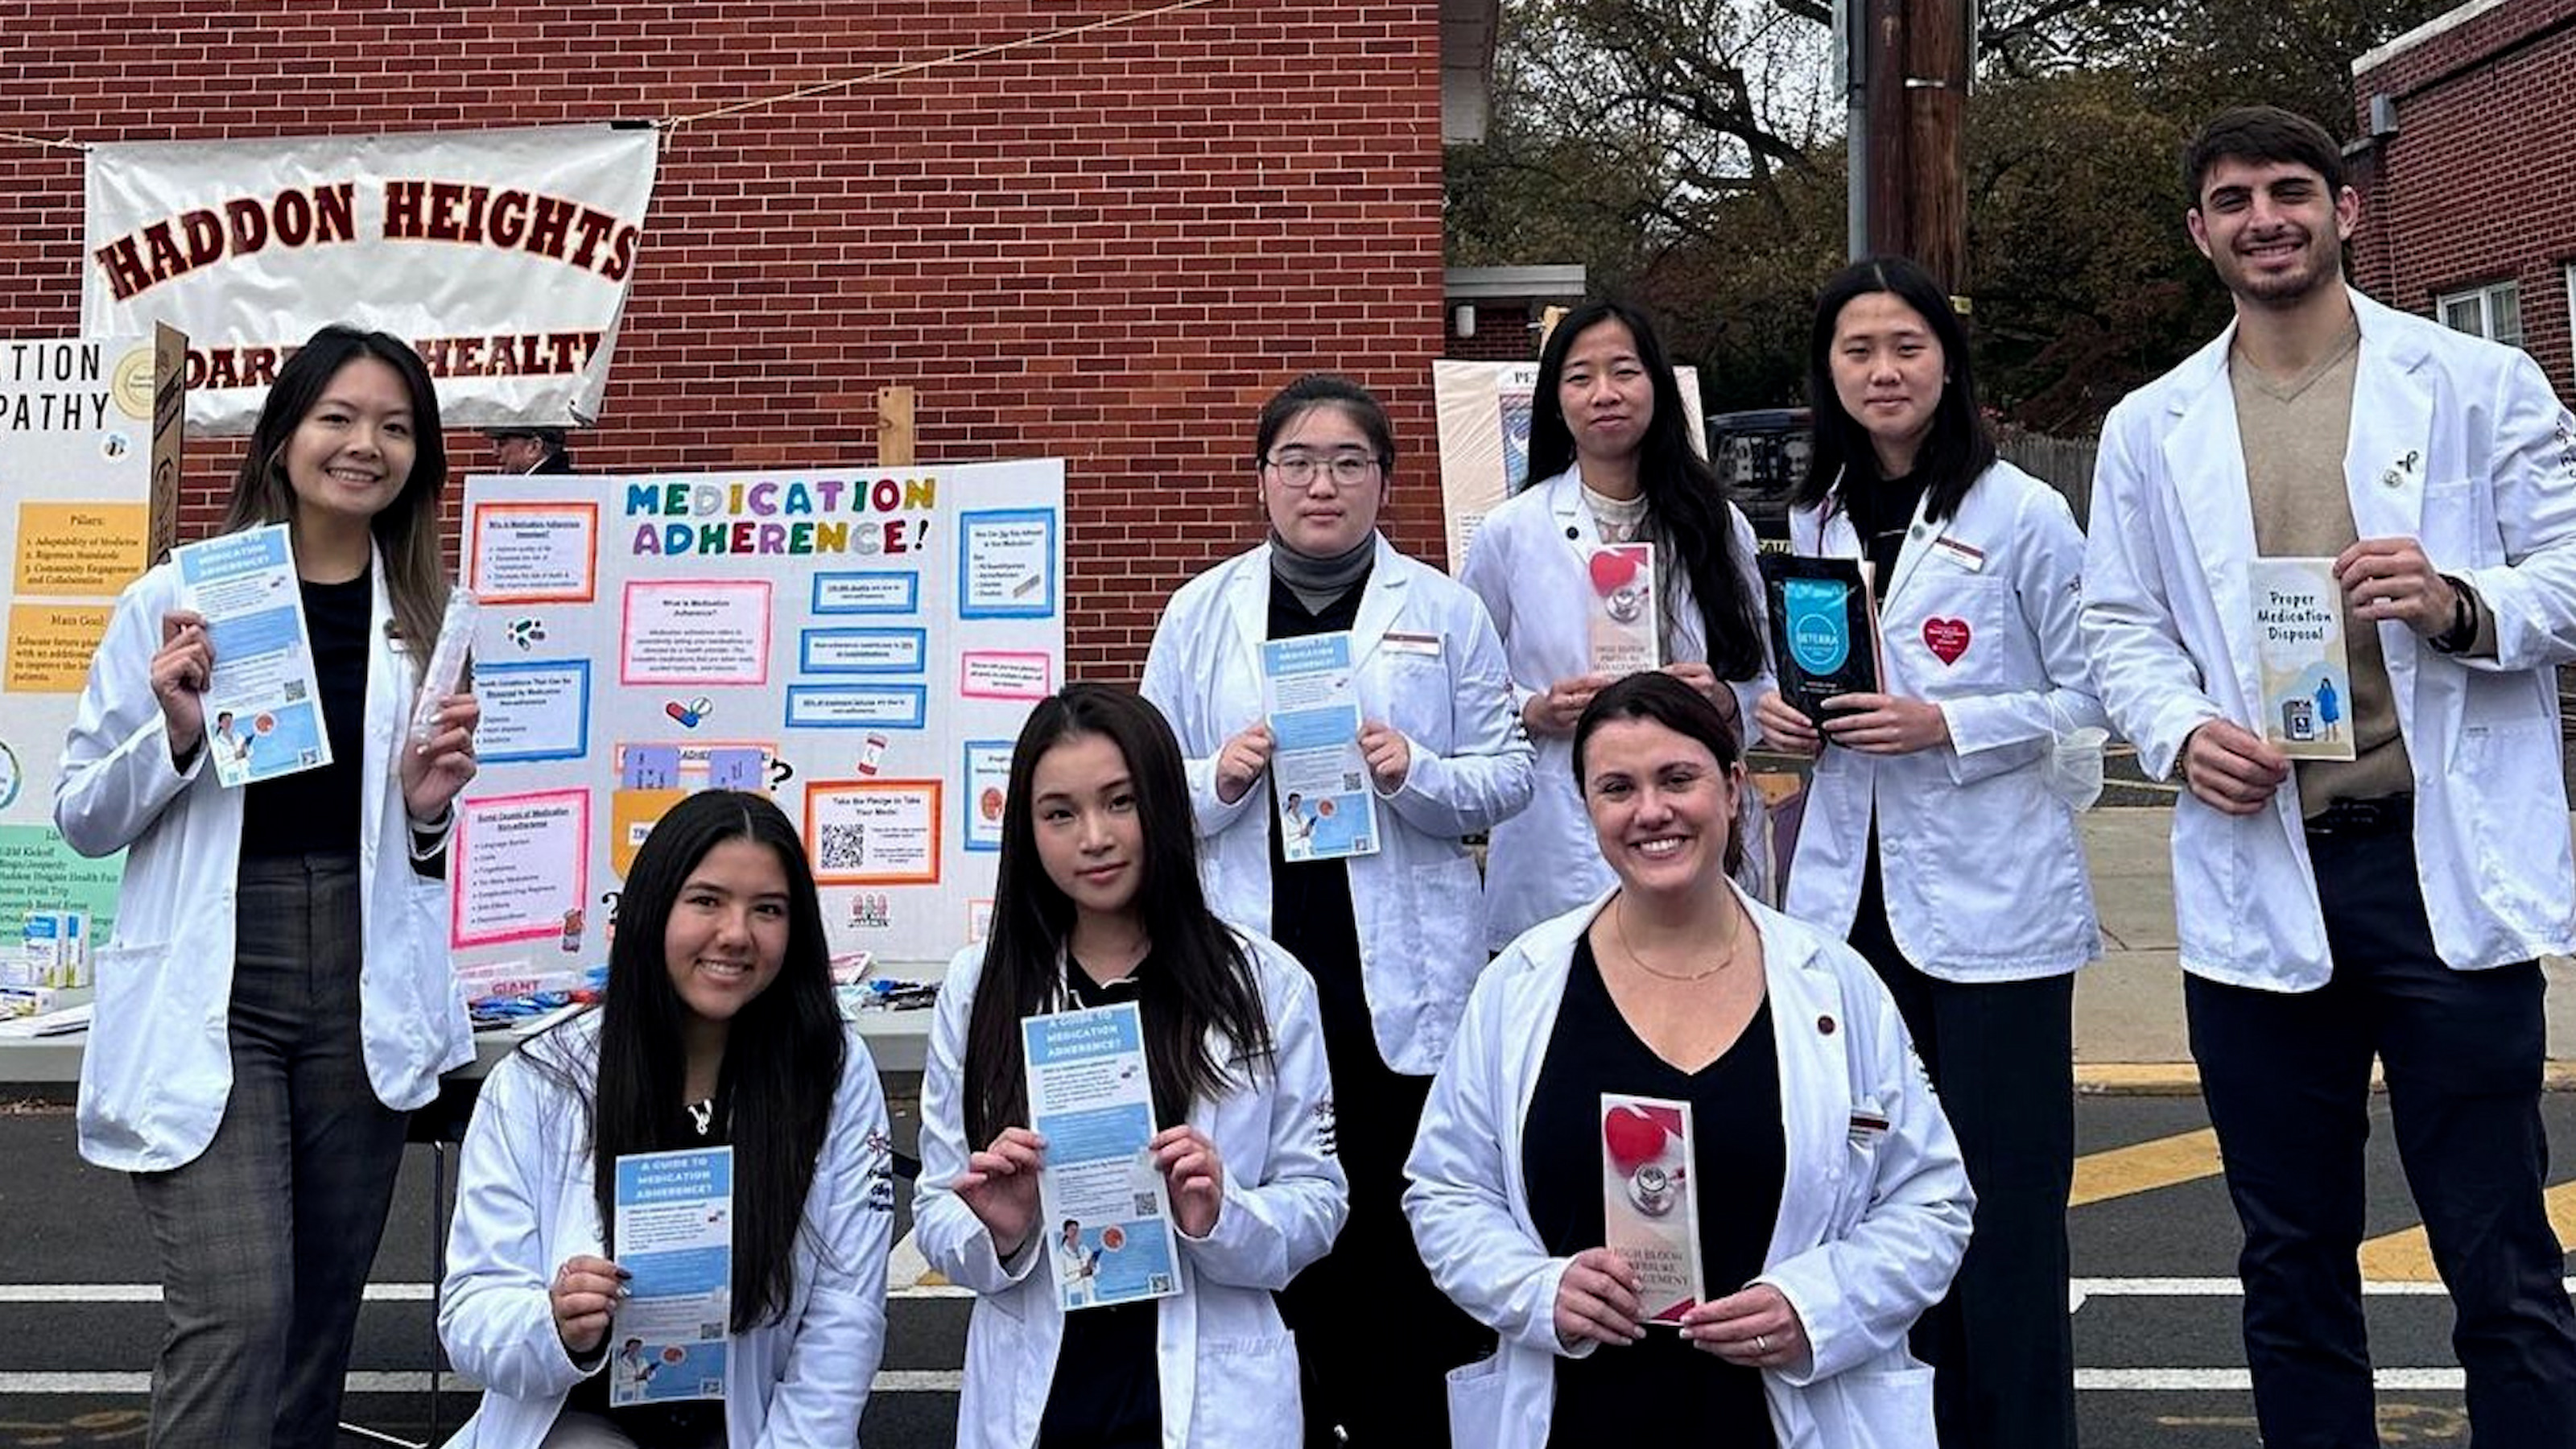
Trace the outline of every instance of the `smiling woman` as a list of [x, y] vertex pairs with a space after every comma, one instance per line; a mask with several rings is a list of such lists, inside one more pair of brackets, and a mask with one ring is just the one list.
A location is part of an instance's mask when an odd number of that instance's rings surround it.
[[450, 802], [474, 772], [472, 697], [446, 698], [421, 749], [401, 740], [448, 594], [437, 513], [447, 474], [436, 396], [418, 356], [397, 338], [334, 325], [316, 334], [277, 376], [243, 457], [223, 531], [286, 525], [330, 762], [227, 790], [209, 758], [245, 758], [273, 721], [209, 716], [202, 699], [216, 661], [207, 621], [186, 607], [175, 567], [158, 566], [121, 599], [65, 747], [55, 817], [68, 842], [92, 856], [126, 850], [117, 937], [101, 955], [98, 1005], [80, 1102], [82, 1151], [92, 1162], [131, 1172], [159, 1253], [170, 1324], [154, 1375], [153, 1435], [168, 1442], [323, 1446], [334, 1442], [346, 1354], [401, 1153], [405, 1113], [434, 1097], [438, 1073], [471, 1057], [470, 1038], [448, 974], [442, 909]]
[[[1707, 696], [1665, 673], [1637, 673], [1602, 688], [1575, 722], [1571, 749], [1599, 852], [1619, 884], [1612, 893], [1525, 932], [1482, 975], [1407, 1164], [1406, 1214], [1440, 1287], [1502, 1339], [1495, 1359], [1453, 1381], [1453, 1442], [1519, 1449], [1575, 1443], [1717, 1443], [1823, 1449], [1862, 1444], [1928, 1449], [1934, 1442], [1931, 1372], [1906, 1351], [1906, 1330], [1945, 1288], [1966, 1246], [1972, 1197], [1946, 1118], [1913, 1065], [1892, 1003], [1856, 954], [1746, 897], [1729, 879], [1730, 832], [1743, 775], [1734, 731]], [[1632, 1262], [1611, 1244], [1605, 1171], [1624, 1209], [1662, 1217], [1677, 1198], [1694, 1203], [1677, 1244], [1688, 1264]], [[1604, 1118], [1610, 1095], [1677, 1125], [1676, 1158], [1636, 1148], [1636, 1119]], [[1644, 1269], [1705, 1288], [1647, 1302]]]
[[[872, 1060], [834, 1002], [817, 889], [795, 828], [766, 794], [701, 790], [656, 822], [627, 873], [603, 1006], [542, 1034], [492, 1073], [467, 1136], [438, 1317], [441, 1341], [460, 1370], [491, 1387], [460, 1441], [487, 1449], [536, 1449], [541, 1444], [706, 1449], [732, 1442], [812, 1449], [852, 1442], [882, 1347], [893, 1194], [885, 1111]], [[726, 1379], [722, 1400], [615, 1406], [604, 1366], [621, 1336], [620, 1360], [634, 1359], [646, 1345], [610, 1331], [627, 1277], [599, 1229], [615, 1222], [618, 1164], [637, 1153], [730, 1148], [733, 1249]]]

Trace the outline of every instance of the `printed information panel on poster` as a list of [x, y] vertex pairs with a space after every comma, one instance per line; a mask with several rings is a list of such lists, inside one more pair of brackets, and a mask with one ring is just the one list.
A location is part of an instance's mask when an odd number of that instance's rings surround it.
[[1044, 1169], [1040, 1174], [1041, 1219], [1062, 1308], [1072, 1310], [1168, 1296], [1178, 1292], [1177, 1245], [1164, 1181], [1147, 1146], [1155, 1132], [1151, 1086], [1137, 1003], [1121, 1002], [1107, 1006], [1025, 1018], [1022, 1030], [1032, 1129], [1046, 1142]]
[[618, 1306], [611, 1332], [616, 1348], [609, 1367], [610, 1404], [725, 1398], [728, 1324], [731, 1312], [733, 1199], [730, 1147], [619, 1156], [616, 1163], [613, 1242], [616, 1262], [631, 1275], [626, 1285], [631, 1296]]
[[480, 771], [461, 799], [450, 873], [452, 952], [470, 976], [546, 981], [603, 961], [623, 881], [653, 824], [692, 790], [766, 790], [798, 825], [818, 881], [834, 956], [903, 965], [944, 962], [988, 920], [1010, 747], [1031, 707], [1063, 679], [1064, 465], [1048, 460], [890, 469], [860, 465], [709, 474], [468, 478], [462, 531], [463, 579], [481, 602], [474, 662]]
[[185, 338], [165, 327], [155, 336], [0, 339], [0, 560], [5, 560], [10, 588], [0, 612], [0, 925], [12, 946], [29, 911], [81, 911], [95, 941], [110, 940], [123, 852], [93, 860], [72, 851], [52, 825], [55, 774], [87, 677], [120, 593], [172, 544], [176, 515]]

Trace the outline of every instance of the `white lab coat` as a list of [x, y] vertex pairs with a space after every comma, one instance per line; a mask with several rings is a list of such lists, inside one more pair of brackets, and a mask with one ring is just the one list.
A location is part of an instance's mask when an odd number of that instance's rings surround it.
[[[2576, 659], [2576, 425], [2530, 357], [2350, 294], [2362, 333], [2344, 474], [2359, 537], [2415, 537], [2435, 567], [2468, 581], [2494, 615], [2495, 658], [2444, 657], [2396, 620], [2376, 625], [2414, 778], [2413, 843], [2433, 941], [2453, 969], [2488, 968], [2576, 948], [2576, 908], [2553, 666]], [[2082, 629], [2105, 706], [2156, 778], [2175, 772], [2186, 735], [2205, 720], [2224, 717], [2258, 733], [2259, 680], [2247, 570], [2255, 545], [2228, 365], [2235, 328], [2113, 409], [2101, 440], [2083, 585]], [[2229, 817], [2183, 791], [2175, 809], [2172, 848], [2180, 959], [2185, 970], [2222, 983], [2284, 991], [2310, 990], [2330, 979], [2329, 950], [2295, 787], [2285, 784], [2260, 813]]]
[[[1511, 683], [1510, 705], [1516, 721], [1529, 698], [1563, 679], [1590, 672], [1588, 558], [1604, 542], [1582, 496], [1579, 468], [1531, 485], [1489, 513], [1475, 534], [1459, 579], [1482, 600], [1502, 639]], [[1484, 946], [1498, 951], [1521, 932], [1602, 893], [1614, 879], [1600, 855], [1576, 779], [1570, 736], [1536, 739], [1536, 788], [1528, 809], [1492, 829], [1487, 858]], [[1658, 604], [1672, 622], [1663, 644], [1666, 663], [1706, 661], [1707, 650], [1701, 613], [1680, 560], [1658, 561], [1672, 598]], [[1729, 505], [1734, 553], [1757, 627], [1764, 616], [1755, 535], [1740, 511]], [[1757, 737], [1752, 703], [1772, 687], [1768, 672], [1753, 680], [1732, 682], [1748, 744]]]
[[[1379, 1055], [1396, 1072], [1425, 1076], [1436, 1069], [1486, 955], [1481, 939], [1482, 882], [1462, 836], [1491, 830], [1527, 805], [1532, 793], [1532, 751], [1511, 701], [1500, 642], [1477, 597], [1443, 574], [1400, 553], [1380, 535], [1353, 631], [1355, 683], [1363, 716], [1404, 733], [1413, 758], [1401, 789], [1378, 794], [1379, 850], [1347, 861], [1363, 983]], [[1264, 934], [1271, 930], [1270, 829], [1276, 810], [1266, 777], [1229, 806], [1215, 795], [1215, 762], [1229, 738], [1263, 718], [1259, 646], [1266, 639], [1272, 581], [1269, 544], [1213, 567], [1181, 587], [1166, 611], [1149, 652], [1141, 691], [1170, 721], [1184, 754], [1201, 842], [1201, 867], [1212, 912]]]
[[[1333, 1100], [1311, 980], [1295, 960], [1264, 938], [1246, 937], [1276, 1051], [1275, 1069], [1246, 1080], [1227, 1043], [1213, 1043], [1237, 1085], [1219, 1100], [1193, 1102], [1187, 1119], [1216, 1145], [1223, 1167], [1223, 1201], [1214, 1231], [1204, 1240], [1181, 1237], [1181, 1294], [1159, 1300], [1156, 1361], [1165, 1449], [1293, 1448], [1303, 1442], [1297, 1354], [1272, 1298], [1303, 1267], [1326, 1255], [1347, 1214], [1347, 1186], [1333, 1146]], [[939, 995], [922, 1090], [921, 1169], [915, 1202], [916, 1239], [930, 1266], [978, 1295], [969, 1322], [957, 1444], [963, 1449], [1026, 1449], [1035, 1443], [1065, 1329], [1045, 1231], [1036, 1232], [1007, 1262], [997, 1256], [989, 1231], [952, 1189], [973, 1149], [964, 1139], [962, 1064], [983, 948], [970, 946], [953, 960]]]
[[[2106, 723], [2081, 651], [2076, 590], [2084, 540], [2060, 494], [2009, 464], [1997, 461], [1970, 487], [1955, 516], [1935, 526], [1919, 505], [1878, 606], [1884, 692], [1937, 703], [1949, 728], [1950, 744], [1906, 755], [1880, 756], [1828, 744], [1813, 770], [1786, 901], [1788, 912], [1847, 937], [1860, 894], [1875, 806], [1888, 925], [1900, 949], [1925, 975], [1956, 982], [2008, 981], [2069, 973], [2099, 954], [2101, 939], [2073, 810], [2048, 792], [2043, 779], [2055, 732]], [[1851, 517], [1837, 501], [1831, 510], [1803, 508], [1791, 520], [1792, 549], [1807, 556], [1864, 557]], [[1927, 639], [1926, 622], [1936, 620], [1968, 629], [1966, 648], [1946, 664]]]
[[[63, 755], [54, 818], [67, 843], [86, 856], [126, 850], [115, 931], [95, 960], [95, 1012], [82, 1065], [78, 1120], [81, 1155], [98, 1166], [125, 1171], [164, 1171], [194, 1160], [212, 1139], [232, 1087], [228, 1019], [244, 794], [218, 784], [206, 742], [184, 772], [174, 768], [148, 669], [161, 644], [162, 614], [182, 602], [177, 566], [165, 562], [124, 590], [93, 664]], [[380, 559], [375, 562], [364, 724], [362, 819], [357, 833], [361, 890], [361, 1033], [364, 1058], [375, 1093], [389, 1108], [408, 1111], [434, 1098], [439, 1074], [471, 1059], [471, 1036], [445, 947], [447, 883], [414, 872], [395, 754], [406, 729], [416, 685], [414, 657], [387, 633], [393, 617]]]
[[[1769, 1418], [1781, 1449], [1934, 1449], [1932, 1374], [1906, 1348], [1909, 1326], [1944, 1295], [1968, 1243], [1974, 1198], [1953, 1135], [1892, 1003], [1870, 966], [1845, 945], [1739, 894], [1759, 929], [1777, 1050], [1787, 1159], [1777, 1221], [1759, 1278], [1786, 1296], [1812, 1343], [1812, 1362], [1801, 1370], [1762, 1373]], [[1552, 1313], [1567, 1259], [1548, 1256], [1530, 1214], [1521, 1132], [1562, 1000], [1576, 942], [1607, 897], [1541, 924], [1511, 945], [1480, 982], [1450, 1059], [1436, 1079], [1407, 1168], [1406, 1213], [1433, 1280], [1467, 1312], [1500, 1333], [1499, 1353], [1452, 1376], [1452, 1442], [1464, 1449], [1542, 1449], [1550, 1432], [1558, 1342]], [[1889, 1127], [1873, 1135], [1852, 1129], [1855, 1111], [1883, 1114]]]
[[[571, 1256], [602, 1254], [605, 1235], [595, 1203], [587, 1102], [526, 1057], [539, 1052], [584, 1080], [595, 1080], [599, 1017], [593, 1012], [561, 1025], [496, 1066], [485, 1084], [464, 1144], [438, 1313], [439, 1336], [458, 1372], [486, 1386], [480, 1409], [449, 1443], [451, 1449], [537, 1449], [571, 1389], [608, 1360], [584, 1370], [567, 1355], [551, 1315], [550, 1286], [559, 1266]], [[886, 1109], [873, 1060], [852, 1029], [796, 1247], [792, 1298], [783, 1319], [733, 1336], [727, 1350], [726, 1440], [731, 1449], [849, 1449], [884, 1347], [893, 1193]]]

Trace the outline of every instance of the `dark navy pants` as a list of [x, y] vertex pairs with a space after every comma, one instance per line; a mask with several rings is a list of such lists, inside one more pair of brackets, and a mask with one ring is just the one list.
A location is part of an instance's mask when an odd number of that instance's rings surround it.
[[2542, 1201], [2547, 1149], [2539, 1109], [2544, 1043], [2541, 975], [2535, 961], [2476, 971], [2452, 971], [2434, 953], [2406, 815], [2400, 809], [2370, 828], [2309, 833], [2334, 970], [2328, 985], [2307, 993], [2274, 993], [2185, 978], [2190, 1038], [2243, 1234], [2244, 1334], [2262, 1437], [2267, 1449], [2349, 1449], [2378, 1443], [2357, 1256], [2365, 1228], [2363, 1165], [2372, 1056], [2383, 1063], [2396, 1142], [2439, 1272], [2455, 1303], [2454, 1349], [2465, 1371], [2467, 1405], [2478, 1449], [2565, 1449], [2576, 1437], [2576, 1314], [2562, 1285], [2563, 1255]]

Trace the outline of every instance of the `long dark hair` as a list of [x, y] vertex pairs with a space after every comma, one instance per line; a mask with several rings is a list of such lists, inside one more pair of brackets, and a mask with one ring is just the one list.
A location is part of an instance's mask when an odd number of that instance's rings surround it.
[[[1578, 718], [1572, 738], [1572, 765], [1579, 794], [1588, 794], [1585, 766], [1586, 749], [1592, 735], [1603, 724], [1622, 719], [1646, 719], [1706, 746], [1721, 768], [1731, 774], [1743, 756], [1740, 734], [1719, 708], [1698, 690], [1663, 671], [1646, 671], [1627, 675], [1596, 693]], [[1736, 817], [1727, 818], [1728, 840], [1722, 863], [1730, 877], [1741, 869], [1745, 848]]]
[[391, 366], [404, 381], [412, 417], [414, 457], [401, 494], [370, 521], [371, 533], [382, 557], [387, 590], [396, 626], [413, 645], [412, 656], [424, 669], [440, 628], [449, 590], [439, 513], [449, 471], [435, 387], [417, 351], [396, 336], [332, 323], [317, 331], [286, 363], [269, 390], [240, 465], [222, 527], [222, 532], [293, 521], [298, 503], [284, 466], [285, 446], [344, 366], [366, 356]]
[[1830, 371], [1833, 342], [1843, 308], [1858, 297], [1889, 293], [1921, 315], [1942, 349], [1947, 381], [1934, 409], [1930, 428], [1917, 453], [1915, 471], [1923, 480], [1926, 518], [1935, 523], [1953, 517], [1969, 489], [1996, 459], [1995, 443], [1978, 407], [1967, 338], [1944, 288], [1918, 264], [1899, 256], [1884, 256], [1855, 263], [1831, 277], [1819, 295], [1808, 356], [1812, 446], [1807, 471], [1792, 499], [1800, 507], [1818, 507], [1831, 501], [1838, 478], [1843, 498], [1884, 481], [1876, 452], [1866, 428], [1843, 408]]
[[1036, 851], [1033, 779], [1038, 760], [1052, 747], [1081, 735], [1105, 738], [1118, 748], [1128, 768], [1143, 845], [1136, 899], [1154, 965], [1137, 983], [1157, 1120], [1168, 1127], [1184, 1119], [1191, 1102], [1217, 1097], [1226, 1086], [1225, 1064], [1210, 1050], [1211, 1031], [1223, 1036], [1248, 1070], [1268, 1065], [1274, 1049], [1247, 947], [1207, 906], [1198, 873], [1196, 830], [1179, 746], [1163, 716], [1133, 692], [1074, 682], [1036, 706], [1016, 741], [1009, 775], [992, 922], [966, 1036], [962, 1071], [965, 1133], [979, 1148], [1006, 1126], [1027, 1125], [1029, 1117], [1019, 1022], [1051, 1006], [1058, 994], [1060, 954], [1070, 945], [1076, 906], [1049, 878]]
[[594, 1192], [603, 1225], [614, 1225], [615, 1164], [620, 1155], [698, 1146], [684, 1100], [686, 1007], [672, 983], [664, 941], [672, 908], [693, 871], [717, 845], [742, 839], [775, 852], [788, 883], [788, 938], [779, 976], [731, 1020], [716, 1095], [729, 1109], [728, 1137], [736, 1162], [732, 1330], [739, 1332], [783, 1318], [793, 1297], [795, 1244], [829, 1125], [848, 1045], [830, 981], [825, 929], [813, 876], [795, 826], [766, 794], [710, 790], [690, 794], [662, 817], [639, 848], [621, 895], [599, 1028], [595, 1074], [585, 1081], [560, 1052], [532, 1058], [589, 1103]]
[[1700, 609], [1708, 663], [1720, 679], [1745, 680], [1759, 675], [1764, 663], [1764, 646], [1742, 562], [1735, 554], [1733, 529], [1723, 484], [1688, 442], [1688, 416], [1670, 364], [1651, 321], [1642, 311], [1615, 300], [1588, 302], [1561, 320], [1548, 339], [1533, 390], [1527, 479], [1532, 483], [1561, 474], [1576, 461], [1573, 438], [1558, 393], [1568, 354], [1583, 332], [1608, 321], [1626, 326], [1653, 387], [1652, 415], [1639, 444], [1638, 476], [1647, 506], [1647, 529], [1684, 570]]

